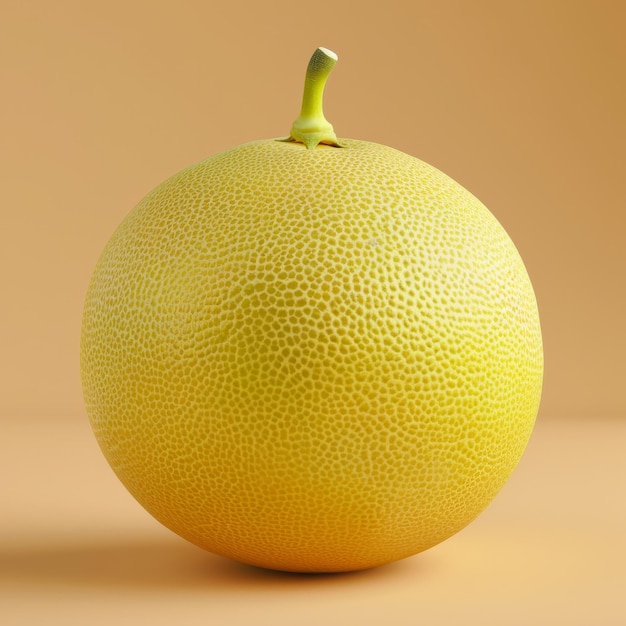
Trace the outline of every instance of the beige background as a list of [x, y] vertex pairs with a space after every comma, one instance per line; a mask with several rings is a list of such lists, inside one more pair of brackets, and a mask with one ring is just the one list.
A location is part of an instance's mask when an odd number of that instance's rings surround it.
[[[168, 0], [80, 1], [4, 0], [0, 1], [0, 468], [4, 502], [0, 525], [0, 580], [11, 593], [0, 603], [10, 624], [87, 624], [140, 623], [149, 614], [151, 623], [368, 624], [623, 624], [626, 612], [617, 594], [626, 586], [623, 501], [625, 421], [624, 395], [626, 282], [624, 189], [626, 169], [626, 4], [618, 0], [445, 0], [332, 2]], [[298, 112], [305, 64], [318, 44], [334, 49], [341, 58], [327, 86], [325, 112], [340, 136], [367, 139], [394, 146], [438, 166], [478, 196], [506, 227], [526, 262], [537, 293], [544, 332], [546, 359], [545, 389], [538, 429], [518, 471], [491, 508], [471, 527], [442, 546], [390, 568], [354, 577], [312, 579], [271, 575], [234, 567], [183, 543], [152, 521], [128, 496], [103, 461], [87, 426], [80, 390], [78, 351], [82, 303], [91, 271], [113, 229], [143, 195], [173, 172], [223, 149], [250, 140], [285, 135]]]
[[340, 136], [368, 139], [399, 148], [439, 167], [477, 195], [502, 222], [522, 253], [536, 288], [545, 336], [546, 370], [542, 415], [624, 415], [626, 275], [624, 186], [626, 170], [626, 5], [618, 0], [412, 1], [302, 3], [293, 1], [244, 2], [111, 0], [106, 2], [2, 0], [0, 23], [1, 98], [0, 169], [1, 368], [0, 410], [8, 415], [83, 413], [77, 357], [82, 302], [92, 267], [116, 225], [146, 192], [175, 171], [223, 149], [250, 140], [285, 135], [298, 112], [304, 69], [313, 48], [323, 44], [341, 56], [327, 87], [325, 111]]

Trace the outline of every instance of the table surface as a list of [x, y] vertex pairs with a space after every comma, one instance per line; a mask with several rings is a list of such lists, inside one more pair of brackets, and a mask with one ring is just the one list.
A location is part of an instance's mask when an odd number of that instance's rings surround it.
[[167, 625], [247, 624], [300, 626], [346, 624], [367, 625], [519, 625], [616, 626], [626, 624], [626, 419], [554, 419], [541, 416], [521, 463], [499, 496], [477, 520], [457, 535], [424, 553], [387, 566], [362, 572], [333, 575], [301, 575], [270, 572], [238, 564], [196, 548], [156, 523], [127, 493], [103, 459], [85, 418], [3, 418], [0, 422], [0, 459], [3, 495], [0, 528], [0, 622], [5, 626], [40, 625], [89, 626], [134, 624]]

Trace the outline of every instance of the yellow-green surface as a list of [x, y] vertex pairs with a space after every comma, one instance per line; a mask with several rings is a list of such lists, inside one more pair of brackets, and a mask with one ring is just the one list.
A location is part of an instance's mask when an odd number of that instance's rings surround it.
[[436, 544], [464, 527], [490, 502], [517, 464], [530, 434], [538, 407], [542, 375], [542, 345], [536, 303], [526, 269], [510, 239], [485, 206], [451, 179], [418, 159], [374, 143], [341, 139], [342, 149], [322, 146], [309, 151], [301, 144], [268, 140], [247, 144], [217, 155], [180, 172], [150, 193], [121, 224], [99, 260], [86, 299], [82, 343], [82, 368], [87, 406], [98, 441], [117, 475], [142, 505], [169, 528], [211, 551], [265, 567], [302, 571], [332, 571], [365, 568], [411, 555]]

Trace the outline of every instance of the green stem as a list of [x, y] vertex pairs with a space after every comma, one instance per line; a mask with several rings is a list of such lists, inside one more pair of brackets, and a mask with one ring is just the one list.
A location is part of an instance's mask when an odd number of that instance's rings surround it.
[[294, 141], [302, 143], [309, 149], [313, 149], [320, 143], [339, 147], [338, 141], [332, 126], [325, 118], [323, 112], [323, 94], [326, 81], [338, 58], [335, 53], [325, 48], [320, 47], [315, 51], [310, 60], [307, 68], [302, 105], [300, 114], [293, 124], [288, 141]]

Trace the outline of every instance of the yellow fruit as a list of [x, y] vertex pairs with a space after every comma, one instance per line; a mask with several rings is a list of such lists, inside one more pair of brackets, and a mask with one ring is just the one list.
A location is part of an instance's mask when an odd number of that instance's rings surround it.
[[371, 567], [421, 552], [461, 530], [485, 508], [512, 473], [528, 441], [538, 409], [542, 377], [542, 343], [536, 301], [528, 276], [515, 246], [490, 212], [464, 188], [430, 165], [391, 148], [363, 141], [340, 140], [341, 148], [316, 144], [307, 147], [298, 141], [265, 140], [236, 147], [183, 170], [153, 190], [122, 222], [103, 252], [90, 283], [84, 311], [81, 362], [86, 405], [98, 442], [119, 479], [152, 515], [181, 536], [213, 552], [258, 566], [293, 571], [344, 571]]

